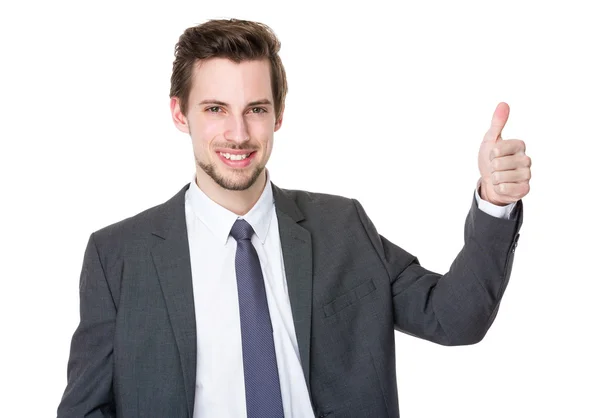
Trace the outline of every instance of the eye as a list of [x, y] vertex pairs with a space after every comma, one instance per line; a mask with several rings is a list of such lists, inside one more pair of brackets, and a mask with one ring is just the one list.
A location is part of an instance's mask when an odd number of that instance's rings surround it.
[[261, 113], [265, 113], [267, 112], [265, 108], [258, 107], [254, 107], [253, 109], [252, 107], [252, 113], [257, 113], [257, 114]]
[[211, 113], [218, 113], [220, 109], [220, 107], [218, 106], [213, 106], [206, 109]]

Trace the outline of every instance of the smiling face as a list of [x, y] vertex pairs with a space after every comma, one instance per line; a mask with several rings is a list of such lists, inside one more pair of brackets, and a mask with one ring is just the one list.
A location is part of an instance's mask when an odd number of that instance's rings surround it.
[[190, 134], [197, 167], [197, 181], [209, 187], [206, 183], [212, 181], [225, 190], [240, 191], [248, 189], [256, 183], [259, 178], [263, 178], [265, 167], [272, 150], [274, 132], [281, 127], [281, 117], [276, 120], [271, 82], [269, 60], [243, 61], [239, 63], [223, 58], [212, 58], [195, 64], [191, 89], [188, 101], [188, 115], [182, 115], [178, 98], [171, 98], [171, 108], [173, 119], [178, 129]]

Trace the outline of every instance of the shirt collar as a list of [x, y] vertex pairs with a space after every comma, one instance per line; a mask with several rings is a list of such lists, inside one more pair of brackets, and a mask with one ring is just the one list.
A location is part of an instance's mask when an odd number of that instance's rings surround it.
[[236, 214], [218, 204], [209, 198], [198, 186], [196, 182], [196, 174], [194, 174], [187, 195], [192, 209], [196, 217], [210, 230], [220, 243], [226, 245], [232, 226], [237, 219], [245, 219], [252, 227], [252, 228], [263, 245], [267, 236], [274, 208], [274, 200], [269, 171], [265, 168], [267, 180], [263, 192], [256, 203], [249, 212], [242, 216]]

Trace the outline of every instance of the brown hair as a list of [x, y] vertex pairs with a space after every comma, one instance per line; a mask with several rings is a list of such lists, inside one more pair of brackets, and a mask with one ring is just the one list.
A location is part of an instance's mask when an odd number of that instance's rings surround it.
[[213, 58], [227, 58], [237, 63], [242, 61], [268, 59], [270, 63], [271, 83], [276, 118], [280, 118], [287, 91], [287, 84], [285, 71], [281, 60], [278, 54], [281, 44], [271, 28], [264, 24], [250, 21], [234, 19], [221, 19], [219, 20], [210, 20], [202, 24], [186, 29], [180, 37], [175, 47], [175, 58], [172, 71], [170, 97], [176, 97], [180, 99], [180, 108], [183, 114], [187, 114], [189, 96], [192, 85], [193, 68], [198, 60]]

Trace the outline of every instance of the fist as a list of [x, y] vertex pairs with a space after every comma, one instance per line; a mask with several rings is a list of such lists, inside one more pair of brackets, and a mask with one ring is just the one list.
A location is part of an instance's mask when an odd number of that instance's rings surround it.
[[517, 201], [529, 193], [530, 189], [529, 182], [531, 178], [531, 158], [525, 154], [526, 147], [524, 141], [517, 139], [502, 140], [501, 134], [509, 115], [509, 105], [501, 101], [493, 114], [491, 125], [484, 137], [479, 150], [478, 162], [481, 179], [481, 185], [480, 194], [482, 199], [499, 206], [504, 206]]

